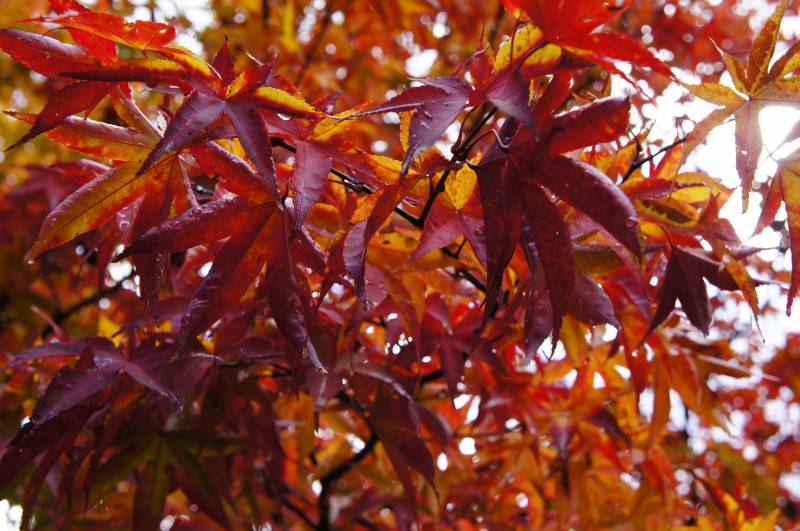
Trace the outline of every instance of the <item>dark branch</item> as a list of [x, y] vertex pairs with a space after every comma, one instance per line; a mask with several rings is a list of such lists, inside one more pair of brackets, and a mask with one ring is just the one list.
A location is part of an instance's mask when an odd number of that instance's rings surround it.
[[628, 169], [623, 178], [623, 183], [637, 170], [660, 155], [673, 149], [687, 140], [687, 137], [683, 137], [670, 144], [663, 147], [654, 153], [648, 156], [633, 162]]
[[[359, 193], [373, 194], [376, 191], [358, 179], [332, 167], [329, 171], [332, 175], [340, 178], [342, 184], [352, 191]], [[394, 208], [395, 213], [407, 220], [416, 227], [420, 228], [424, 225], [419, 219], [403, 209], [399, 207]], [[271, 138], [272, 145], [282, 148], [296, 154], [296, 147], [291, 145], [279, 138]]]
[[262, 0], [261, 4], [262, 8], [262, 25], [265, 29], [269, 26], [271, 11], [270, 7], [269, 0]]
[[452, 170], [455, 165], [466, 160], [473, 146], [470, 144], [474, 139], [480, 130], [494, 115], [497, 111], [497, 107], [492, 107], [488, 112], [484, 113], [482, 117], [476, 122], [471, 131], [458, 148], [454, 150], [450, 166], [446, 169], [437, 183], [425, 204], [422, 212], [418, 219], [422, 229], [427, 218], [438, 195], [445, 191], [446, 181]]
[[345, 461], [341, 463], [334, 468], [320, 480], [322, 487], [319, 497], [319, 516], [320, 520], [319, 525], [319, 529], [330, 529], [330, 507], [329, 500], [332, 489], [340, 478], [347, 474], [351, 469], [369, 456], [377, 445], [378, 437], [373, 432], [362, 449]]
[[334, 10], [328, 5], [326, 5], [319, 27], [316, 32], [314, 37], [307, 50], [302, 64], [294, 81], [294, 86], [299, 86], [303, 79], [307, 70], [312, 63], [315, 55], [325, 33], [331, 21], [331, 15]]
[[293, 513], [299, 517], [305, 524], [311, 528], [315, 528], [316, 526], [309, 516], [306, 513], [303, 509], [299, 507], [287, 497], [284, 494], [280, 495], [281, 503], [288, 509]]
[[332, 490], [335, 486], [336, 482], [345, 475], [354, 467], [371, 454], [378, 442], [378, 437], [370, 425], [368, 420], [365, 416], [365, 412], [362, 406], [344, 392], [341, 392], [337, 395], [340, 401], [351, 404], [358, 414], [362, 416], [370, 429], [370, 436], [363, 448], [348, 459], [335, 467], [319, 480], [321, 484], [321, 488], [318, 500], [318, 505], [319, 521], [317, 529], [323, 530], [327, 530], [331, 529], [330, 515], [330, 498]]
[[[74, 314], [87, 307], [98, 302], [103, 298], [109, 295], [113, 294], [122, 289], [124, 282], [130, 278], [126, 277], [111, 286], [98, 291], [92, 295], [62, 310], [56, 311], [52, 316], [53, 323], [60, 325]], [[54, 328], [49, 323], [42, 332], [42, 338], [52, 333]]]

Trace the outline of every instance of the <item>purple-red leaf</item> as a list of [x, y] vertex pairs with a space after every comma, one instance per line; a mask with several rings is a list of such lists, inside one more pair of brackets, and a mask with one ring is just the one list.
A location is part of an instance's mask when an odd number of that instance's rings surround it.
[[431, 454], [418, 434], [419, 418], [416, 410], [407, 399], [403, 397], [386, 385], [381, 385], [370, 412], [370, 423], [383, 446], [403, 486], [408, 500], [416, 500], [416, 490], [410, 472], [412, 468], [420, 473], [430, 485], [434, 485], [435, 470]]
[[43, 422], [29, 422], [25, 424], [7, 446], [3, 455], [0, 459], [0, 488], [5, 488], [22, 470], [29, 463], [42, 452], [52, 447], [55, 442], [65, 437], [74, 436], [75, 426], [83, 426], [88, 418], [95, 409], [90, 406], [79, 406]]
[[392, 185], [377, 193], [381, 193], [368, 219], [357, 223], [351, 227], [344, 239], [343, 256], [344, 266], [353, 278], [358, 296], [362, 304], [366, 306], [367, 302], [365, 287], [365, 261], [368, 244], [374, 234], [391, 214], [409, 187], [398, 185]]
[[162, 138], [151, 152], [138, 171], [139, 175], [143, 173], [163, 156], [173, 151], [187, 147], [194, 139], [199, 137], [202, 130], [214, 122], [220, 115], [226, 103], [215, 95], [202, 92], [194, 92], [186, 98], [170, 122]]
[[228, 308], [237, 303], [261, 270], [266, 260], [268, 251], [264, 226], [271, 215], [255, 217], [249, 225], [243, 226], [220, 248], [209, 272], [193, 296], [182, 319], [177, 351], [182, 352], [193, 337], [216, 321]]
[[516, 68], [508, 68], [502, 70], [490, 83], [484, 91], [489, 101], [506, 114], [520, 122], [530, 131], [534, 138], [538, 138], [538, 128], [531, 111], [529, 104], [529, 83], [524, 80]]
[[226, 115], [233, 125], [239, 140], [248, 157], [266, 182], [275, 203], [282, 209], [281, 193], [277, 184], [269, 134], [265, 123], [258, 111], [245, 105], [228, 102], [224, 107]]
[[137, 254], [164, 252], [173, 252], [220, 240], [246, 227], [250, 227], [255, 218], [262, 218], [267, 215], [273, 205], [254, 205], [245, 198], [237, 196], [232, 198], [225, 198], [209, 202], [199, 207], [193, 208], [152, 228], [138, 238], [121, 254], [120, 258]]
[[721, 289], [732, 290], [739, 289], [738, 285], [723, 266], [704, 255], [701, 251], [673, 246], [664, 277], [656, 311], [653, 317], [647, 335], [651, 332], [668, 317], [675, 305], [676, 301], [680, 300], [683, 309], [690, 322], [706, 334], [708, 334], [711, 318], [709, 301], [704, 277]]
[[542, 344], [554, 329], [553, 322], [553, 314], [549, 298], [544, 296], [544, 290], [537, 286], [532, 290], [528, 297], [525, 313], [524, 329], [525, 347], [526, 354], [525, 359], [526, 363], [532, 359]]
[[524, 245], [531, 240], [535, 243], [538, 259], [543, 268], [550, 301], [554, 339], [558, 337], [563, 317], [571, 301], [575, 279], [575, 260], [569, 230], [558, 208], [538, 186], [519, 186], [522, 197], [522, 211], [527, 222], [523, 224], [522, 236]]
[[110, 371], [104, 368], [93, 368], [86, 371], [65, 366], [55, 375], [44, 394], [37, 403], [31, 418], [31, 422], [42, 424], [58, 416], [62, 413], [74, 407], [100, 391], [116, 379], [117, 371]]
[[259, 198], [269, 196], [269, 189], [264, 180], [259, 178], [252, 168], [246, 161], [234, 154], [224, 149], [216, 143], [210, 142], [193, 146], [191, 152], [200, 166], [209, 175], [218, 175], [221, 185], [228, 191], [250, 198]]
[[236, 76], [234, 62], [230, 52], [229, 43], [227, 37], [226, 37], [222, 45], [213, 59], [212, 65], [219, 75], [222, 81], [226, 85], [230, 85]]
[[79, 46], [67, 44], [50, 37], [13, 29], [0, 29], [0, 47], [17, 61], [30, 69], [47, 76], [56, 77], [63, 72], [81, 72], [96, 67], [96, 61], [89, 57], [84, 49]]
[[513, 182], [510, 168], [505, 157], [489, 159], [493, 155], [491, 151], [485, 158], [489, 160], [478, 165], [475, 169], [477, 176], [484, 219], [484, 231], [486, 239], [487, 261], [486, 311], [484, 321], [488, 318], [496, 303], [501, 286], [505, 268], [512, 256], [520, 237], [520, 208], [517, 188]]
[[114, 85], [101, 81], [79, 81], [66, 86], [50, 98], [44, 108], [37, 116], [33, 127], [18, 141], [5, 150], [9, 150], [59, 125], [69, 116], [94, 108], [108, 93]]
[[598, 324], [607, 323], [619, 328], [620, 324], [615, 316], [612, 303], [608, 296], [599, 284], [583, 273], [577, 272], [575, 280], [575, 291], [568, 311], [580, 320], [589, 324]]
[[606, 230], [637, 257], [641, 257], [642, 253], [639, 241], [639, 227], [638, 218], [634, 207], [625, 195], [607, 176], [591, 165], [564, 157], [537, 156], [535, 153], [533, 157], [525, 157], [516, 164], [520, 172], [525, 172], [537, 183], [546, 187], [576, 209], [588, 216]]
[[630, 102], [629, 98], [615, 97], [611, 97], [598, 100], [561, 114], [553, 118], [548, 125], [547, 138], [547, 147], [550, 152], [555, 154], [568, 152], [580, 148], [613, 141], [626, 132], [629, 125]]
[[405, 175], [416, 158], [435, 143], [460, 113], [467, 102], [471, 88], [461, 79], [443, 77], [420, 80], [425, 85], [411, 88], [401, 94], [380, 105], [353, 115], [358, 116], [378, 113], [416, 111], [410, 120], [408, 146], [401, 168], [401, 175]]
[[327, 182], [327, 176], [331, 166], [331, 158], [313, 144], [306, 142], [299, 142], [297, 146], [295, 169], [289, 184], [292, 191], [293, 211], [294, 217], [293, 232], [299, 231], [309, 211], [320, 198]]
[[311, 363], [320, 371], [325, 372], [310, 337], [306, 308], [305, 308], [298, 292], [298, 287], [292, 270], [293, 268], [287, 235], [289, 228], [289, 217], [286, 213], [280, 212], [271, 219], [269, 230], [270, 238], [270, 260], [267, 267], [266, 286], [272, 314], [281, 332], [291, 347], [303, 357], [307, 356]]

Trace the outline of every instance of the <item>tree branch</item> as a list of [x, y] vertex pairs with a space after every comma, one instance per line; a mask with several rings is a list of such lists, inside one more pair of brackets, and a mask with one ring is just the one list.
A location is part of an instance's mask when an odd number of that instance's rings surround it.
[[[126, 277], [111, 286], [98, 291], [92, 295], [74, 304], [63, 310], [56, 311], [52, 316], [52, 321], [58, 325], [60, 325], [74, 314], [88, 306], [98, 302], [103, 298], [114, 293], [122, 289], [124, 282], [130, 278]], [[42, 337], [45, 337], [53, 332], [53, 326], [49, 323], [42, 332]]]
[[624, 176], [622, 181], [625, 182], [634, 172], [645, 164], [651, 161], [660, 155], [673, 149], [686, 141], [688, 137], [685, 136], [668, 145], [663, 147], [654, 153], [646, 157], [632, 163]]
[[481, 117], [472, 128], [471, 131], [458, 148], [454, 150], [453, 155], [450, 161], [450, 166], [446, 169], [437, 183], [425, 204], [422, 212], [418, 219], [422, 229], [427, 218], [438, 195], [445, 191], [446, 181], [453, 168], [457, 163], [462, 162], [468, 157], [473, 146], [470, 145], [480, 130], [494, 115], [497, 111], [497, 107], [493, 107]]
[[[370, 430], [370, 436], [363, 448], [349, 458], [332, 469], [324, 476], [320, 478], [321, 488], [318, 500], [318, 506], [319, 522], [316, 529], [327, 530], [331, 529], [330, 515], [330, 498], [331, 492], [336, 482], [358, 464], [371, 454], [378, 442], [378, 437], [367, 419], [363, 418]], [[350, 403], [359, 415], [364, 416], [364, 408], [344, 392], [340, 392], [337, 396], [340, 401]]]
[[320, 24], [311, 43], [310, 43], [305, 55], [303, 62], [294, 81], [294, 86], [299, 86], [303, 79], [308, 68], [312, 63], [317, 50], [328, 27], [331, 21], [331, 16], [333, 11], [332, 6], [326, 4]]
[[266, 29], [269, 25], [271, 12], [269, 0], [261, 0], [262, 12], [262, 17], [261, 15], [262, 22], [262, 26]]
[[323, 530], [331, 529], [330, 516], [330, 498], [331, 492], [337, 480], [344, 476], [355, 466], [371, 454], [377, 444], [378, 440], [377, 435], [373, 432], [362, 449], [347, 460], [339, 464], [320, 480], [322, 487], [320, 492], [318, 504], [319, 510], [319, 520], [318, 529]]
[[[331, 166], [329, 173], [341, 179], [341, 184], [358, 193], [374, 194], [375, 190], [358, 179], [347, 174]], [[423, 225], [418, 218], [414, 216], [410, 213], [399, 207], [395, 207], [394, 212], [408, 221], [416, 227], [421, 228]], [[289, 144], [282, 139], [278, 138], [271, 138], [272, 145], [282, 148], [296, 154], [296, 147]]]
[[303, 509], [294, 504], [287, 496], [282, 494], [279, 496], [282, 504], [293, 513], [299, 517], [305, 524], [311, 528], [316, 528], [315, 524]]

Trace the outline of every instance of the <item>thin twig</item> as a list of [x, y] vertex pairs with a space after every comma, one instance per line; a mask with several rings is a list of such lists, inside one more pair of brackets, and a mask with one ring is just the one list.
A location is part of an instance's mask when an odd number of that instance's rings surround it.
[[668, 145], [663, 147], [654, 153], [637, 161], [634, 161], [630, 166], [623, 179], [623, 183], [637, 170], [660, 155], [673, 149], [686, 141], [688, 137], [685, 136]]
[[301, 519], [305, 524], [311, 528], [315, 528], [317, 527], [311, 519], [302, 508], [299, 507], [286, 497], [285, 495], [281, 494], [280, 497], [281, 503], [287, 508]]
[[311, 43], [309, 45], [305, 55], [304, 60], [296, 77], [294, 83], [295, 86], [299, 86], [303, 79], [307, 70], [313, 61], [318, 48], [327, 29], [331, 21], [331, 17], [333, 10], [330, 5], [326, 4], [320, 24]]
[[423, 228], [426, 220], [438, 195], [445, 191], [446, 180], [452, 171], [453, 167], [467, 158], [473, 146], [471, 143], [481, 129], [494, 115], [497, 111], [497, 107], [492, 107], [489, 111], [482, 116], [473, 127], [471, 131], [462, 143], [460, 147], [455, 150], [449, 166], [443, 173], [426, 202], [418, 219]]
[[[329, 173], [341, 179], [341, 184], [358, 193], [374, 194], [375, 190], [358, 179], [343, 172], [335, 168], [331, 167]], [[422, 228], [423, 225], [417, 217], [399, 207], [395, 207], [394, 212], [402, 217], [418, 228]], [[271, 138], [272, 145], [282, 148], [296, 154], [296, 147], [279, 138]]]
[[[114, 293], [122, 289], [124, 282], [130, 278], [126, 277], [111, 286], [98, 291], [92, 295], [74, 304], [63, 310], [56, 311], [52, 316], [52, 321], [59, 325], [61, 324], [74, 314], [87, 307], [98, 302], [103, 298]], [[42, 338], [52, 333], [54, 328], [49, 323], [42, 332]]]
[[371, 454], [378, 442], [378, 437], [373, 432], [362, 449], [347, 460], [339, 464], [320, 480], [322, 488], [320, 492], [318, 504], [319, 510], [319, 523], [317, 528], [321, 530], [326, 530], [331, 529], [330, 514], [330, 497], [332, 489], [338, 479], [344, 476], [355, 466]]
[[364, 408], [355, 400], [342, 391], [337, 396], [340, 401], [344, 403], [350, 403], [356, 412], [363, 417], [370, 430], [370, 436], [363, 448], [349, 458], [332, 469], [324, 476], [320, 480], [321, 488], [318, 499], [318, 504], [319, 522], [316, 529], [327, 530], [331, 529], [330, 515], [330, 498], [331, 492], [337, 481], [372, 453], [378, 442], [378, 437], [365, 415]]
[[489, 45], [494, 45], [494, 41], [495, 41], [499, 34], [499, 30], [502, 19], [505, 12], [503, 2], [498, 2], [497, 10], [494, 17], [494, 21], [492, 29], [489, 35], [487, 40]]
[[261, 4], [262, 8], [262, 25], [265, 29], [269, 26], [271, 11], [270, 7], [269, 0], [262, 0]]

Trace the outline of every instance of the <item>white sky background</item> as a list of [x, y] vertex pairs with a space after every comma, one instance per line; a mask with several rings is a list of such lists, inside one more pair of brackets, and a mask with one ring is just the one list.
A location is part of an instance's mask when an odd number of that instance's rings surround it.
[[[736, 191], [723, 210], [722, 215], [730, 220], [744, 244], [772, 249], [780, 244], [780, 235], [768, 228], [756, 238], [750, 238], [758, 218], [760, 194], [752, 194], [749, 212], [741, 213], [741, 193], [735, 165], [734, 126], [732, 122], [716, 128], [690, 158], [685, 169], [699, 169], [718, 179]], [[787, 133], [800, 118], [800, 110], [787, 107], [770, 106], [764, 109], [759, 117], [765, 147], [755, 179], [762, 182], [774, 175], [778, 160], [797, 148], [799, 143], [780, 147]], [[645, 105], [643, 115], [654, 128], [650, 138], [663, 138], [667, 144], [676, 138], [675, 116], [681, 109], [693, 121], [699, 121], [716, 107], [697, 99], [679, 109], [678, 101], [684, 93], [682, 88], [672, 85], [663, 95], [656, 98], [656, 105]], [[163, 21], [180, 14], [192, 21], [192, 27], [179, 35], [177, 42], [197, 53], [204, 52], [194, 32], [201, 31], [214, 22], [209, 0], [163, 0], [158, 2], [155, 17]], [[765, 342], [762, 352], [741, 352], [765, 361], [775, 349], [783, 346], [785, 337], [791, 331], [800, 332], [800, 303], [795, 301], [794, 308], [795, 319], [790, 319], [782, 311], [759, 319]], [[429, 73], [438, 57], [437, 49], [423, 49], [413, 42], [413, 35], [403, 34], [403, 43], [414, 56], [405, 63], [409, 77], [423, 77]], [[785, 400], [775, 400], [767, 405], [768, 417], [790, 430], [800, 422], [800, 407], [790, 407], [791, 394], [790, 390]], [[5, 499], [0, 504], [0, 531], [19, 530], [20, 506], [10, 507]], [[315, 0], [305, 12], [298, 36], [302, 41], [307, 41], [318, 14], [325, 6], [324, 0]], [[719, 441], [725, 440], [742, 450], [746, 458], [756, 458], [735, 437], [742, 429], [743, 419], [732, 418], [731, 428], [733, 438], [720, 430], [711, 431], [710, 436]], [[780, 309], [785, 306], [786, 291], [775, 286], [758, 287], [760, 302], [769, 301]], [[740, 0], [740, 6], [757, 8], [760, 16], [751, 20], [751, 27], [758, 30], [772, 11], [762, 0]], [[782, 24], [783, 38], [800, 39], [800, 17], [787, 17]], [[691, 442], [697, 451], [702, 451], [708, 434], [690, 416], [690, 432], [696, 432]], [[800, 472], [786, 472], [781, 479], [782, 484], [800, 499]], [[435, 37], [441, 38], [449, 33], [446, 14], [440, 13], [433, 22], [430, 29]], [[789, 270], [788, 255], [782, 255], [776, 251], [765, 251], [760, 256], [773, 261], [776, 269]], [[132, 0], [138, 5], [130, 19], [150, 19], [150, 12], [146, 0]], [[724, 309], [729, 316], [737, 316], [745, 322], [753, 322], [745, 305]], [[455, 124], [448, 131], [440, 147], [447, 149], [455, 140], [459, 126]], [[614, 92], [621, 94], [631, 93], [632, 89], [623, 81], [615, 79]], [[672, 423], [683, 426], [683, 408], [673, 408]], [[652, 412], [652, 396], [643, 396], [642, 413]], [[698, 78], [686, 72], [675, 72], [685, 82], [698, 82]], [[726, 73], [720, 81], [732, 87], [730, 78]], [[460, 406], [473, 398], [463, 394]], [[784, 51], [784, 46], [776, 50], [776, 58]], [[461, 452], [469, 455], [472, 449], [464, 447]], [[785, 219], [783, 208], [777, 219]], [[94, 0], [83, 0], [86, 5], [94, 4]], [[628, 65], [619, 65], [624, 71], [629, 71]], [[446, 458], [438, 467], [446, 468]], [[721, 381], [720, 384], [736, 384], [731, 381]], [[676, 393], [672, 401], [680, 403]], [[684, 126], [687, 133], [690, 125], [688, 121]]]

